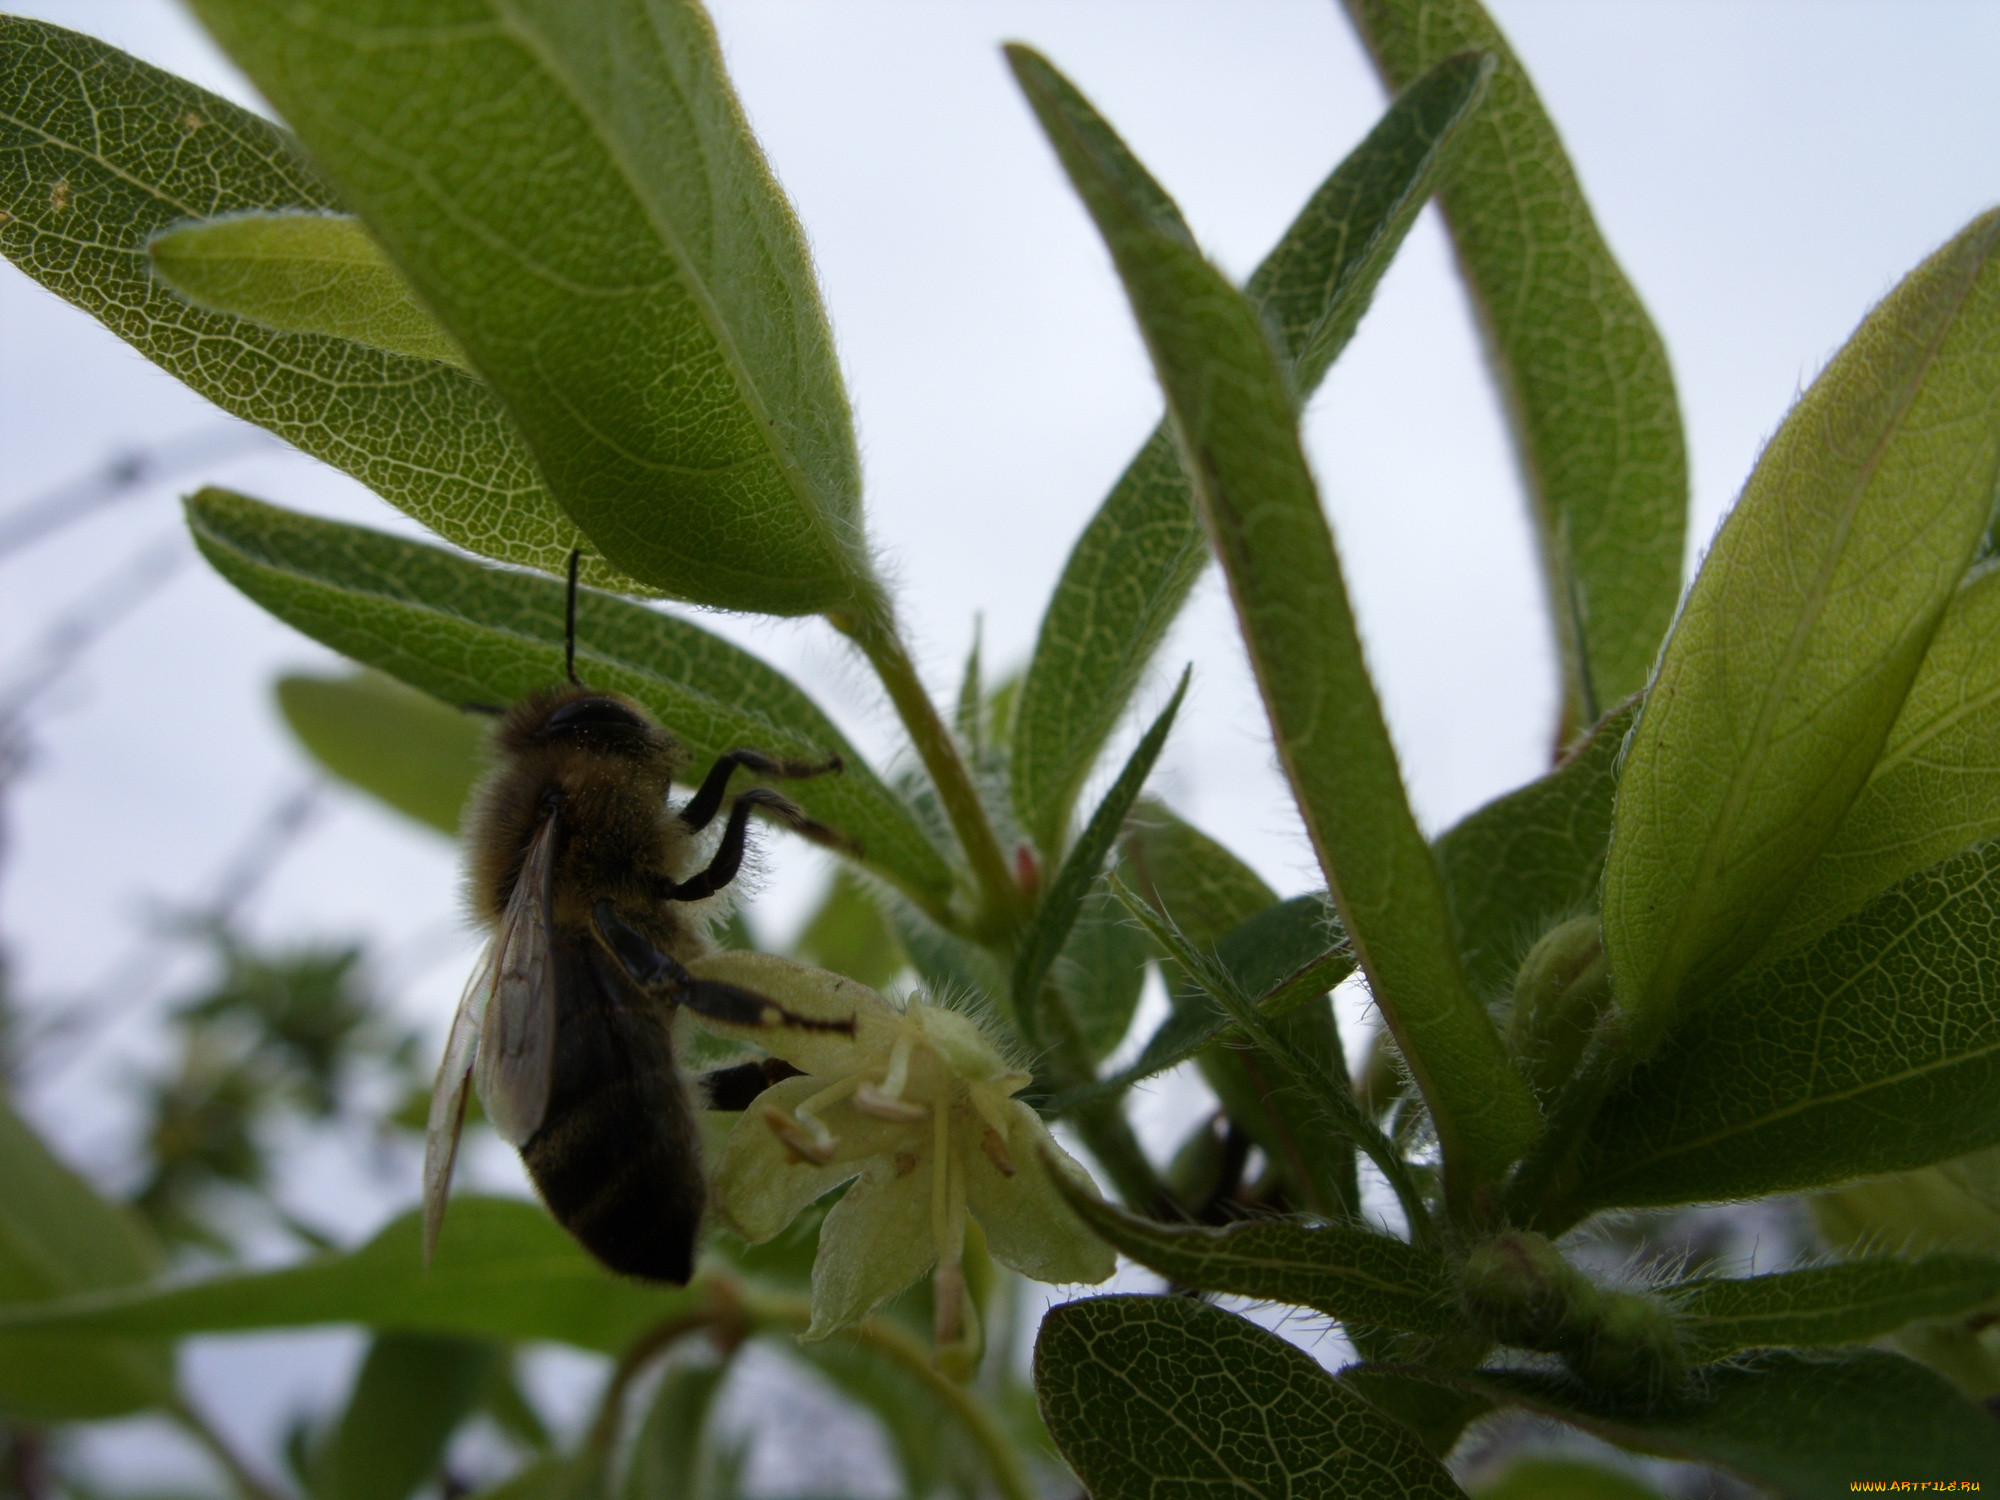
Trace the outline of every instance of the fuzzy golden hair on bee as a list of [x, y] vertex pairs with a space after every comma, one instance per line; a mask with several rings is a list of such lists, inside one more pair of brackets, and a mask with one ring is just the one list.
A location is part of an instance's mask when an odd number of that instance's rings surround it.
[[[690, 1275], [706, 1198], [693, 1089], [675, 1060], [671, 1022], [680, 1007], [745, 1025], [840, 1029], [841, 1023], [798, 1017], [764, 996], [689, 974], [685, 963], [710, 951], [709, 917], [742, 868], [751, 813], [760, 809], [810, 838], [842, 842], [784, 797], [762, 786], [728, 797], [734, 772], [801, 778], [840, 770], [839, 757], [798, 761], [740, 748], [719, 756], [688, 800], [675, 806], [671, 789], [691, 762], [687, 750], [633, 699], [578, 682], [574, 668], [577, 558], [571, 557], [565, 682], [534, 691], [503, 713], [491, 745], [491, 765], [470, 803], [465, 836], [469, 903], [492, 937], [454, 1017], [431, 1107], [424, 1174], [426, 1256], [438, 1238], [469, 1090], [476, 1085], [488, 1119], [521, 1156], [551, 1212], [599, 1260], [621, 1274], [682, 1285]], [[729, 1070], [731, 1099], [764, 1077], [754, 1066]], [[719, 838], [705, 833], [728, 807]]]
[[651, 868], [680, 874], [699, 839], [668, 806], [672, 784], [688, 765], [687, 751], [630, 699], [572, 683], [534, 690], [500, 719], [491, 741], [489, 770], [472, 795], [466, 819], [468, 894], [475, 915], [489, 926], [500, 922], [534, 831], [553, 808], [560, 808], [571, 831], [561, 856], [570, 878], [557, 877], [559, 893], [586, 886], [608, 896]]

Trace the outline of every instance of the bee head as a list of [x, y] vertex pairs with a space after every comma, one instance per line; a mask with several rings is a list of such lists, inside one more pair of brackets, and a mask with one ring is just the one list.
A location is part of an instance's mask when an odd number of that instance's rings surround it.
[[502, 729], [502, 742], [518, 749], [538, 748], [579, 750], [590, 754], [639, 759], [675, 754], [679, 747], [637, 704], [619, 695], [580, 686], [567, 685], [531, 695], [512, 711]]

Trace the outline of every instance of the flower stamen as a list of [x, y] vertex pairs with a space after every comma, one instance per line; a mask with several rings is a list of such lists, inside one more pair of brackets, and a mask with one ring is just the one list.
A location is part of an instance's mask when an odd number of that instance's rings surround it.
[[765, 1123], [776, 1137], [794, 1163], [824, 1166], [830, 1163], [837, 1148], [837, 1140], [821, 1129], [825, 1139], [817, 1140], [802, 1129], [797, 1121], [776, 1106], [766, 1106], [761, 1114]]
[[880, 1094], [889, 1100], [900, 1099], [908, 1081], [908, 1073], [917, 1030], [921, 1029], [921, 1018], [914, 1007], [905, 1020], [891, 1051], [890, 1064], [880, 1087]]
[[861, 1112], [878, 1119], [898, 1123], [918, 1123], [927, 1118], [930, 1112], [925, 1105], [905, 1101], [885, 1093], [868, 1082], [858, 1084], [854, 1094], [854, 1107]]
[[980, 1143], [982, 1149], [995, 1168], [1004, 1177], [1013, 1178], [1018, 1170], [1007, 1150], [1006, 1145], [999, 1132], [989, 1123], [984, 1124]]

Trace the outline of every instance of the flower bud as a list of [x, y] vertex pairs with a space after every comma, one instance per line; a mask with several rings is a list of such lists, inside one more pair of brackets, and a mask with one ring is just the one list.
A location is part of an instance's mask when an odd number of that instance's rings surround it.
[[1529, 1232], [1509, 1231], [1476, 1245], [1459, 1270], [1461, 1298], [1475, 1326], [1497, 1342], [1558, 1355], [1576, 1376], [1620, 1400], [1650, 1407], [1670, 1397], [1682, 1387], [1685, 1354], [1670, 1309], [1649, 1295], [1601, 1287], [1568, 1263], [1546, 1238]]
[[1553, 1094], [1573, 1072], [1597, 1022], [1610, 1000], [1610, 972], [1596, 915], [1569, 920], [1546, 933], [1530, 952], [1517, 973], [1509, 1047], [1527, 1081], [1544, 1097]]

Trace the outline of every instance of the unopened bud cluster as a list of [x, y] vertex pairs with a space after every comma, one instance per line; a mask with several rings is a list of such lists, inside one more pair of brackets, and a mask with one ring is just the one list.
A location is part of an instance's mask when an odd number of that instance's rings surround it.
[[1599, 1286], [1574, 1266], [1542, 1235], [1511, 1230], [1476, 1245], [1460, 1269], [1460, 1295], [1471, 1320], [1483, 1333], [1501, 1343], [1558, 1355], [1577, 1376], [1627, 1399], [1655, 1403], [1679, 1390], [1687, 1362], [1670, 1309], [1651, 1296]]

